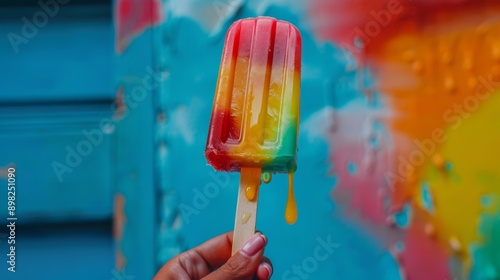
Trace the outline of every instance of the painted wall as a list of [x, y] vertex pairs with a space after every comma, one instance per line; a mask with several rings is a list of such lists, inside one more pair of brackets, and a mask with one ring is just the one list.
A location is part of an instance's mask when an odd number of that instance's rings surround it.
[[275, 175], [271, 183], [261, 187], [257, 225], [270, 239], [266, 254], [273, 262], [277, 279], [500, 279], [500, 166], [496, 159], [499, 154], [500, 97], [500, 5], [495, 1], [360, 0], [356, 1], [245, 1], [241, 0], [187, 1], [142, 1], [122, 0], [115, 2], [116, 50], [119, 67], [117, 94], [120, 114], [116, 115], [117, 125], [118, 192], [115, 198], [116, 215], [117, 267], [131, 275], [150, 277], [162, 263], [178, 253], [232, 228], [239, 175], [214, 172], [207, 164], [203, 154], [225, 31], [237, 19], [264, 15], [290, 21], [300, 29], [303, 37], [303, 57], [298, 169], [296, 175], [296, 190], [299, 218], [295, 225], [287, 225], [284, 218], [287, 188], [287, 176]]
[[[111, 1], [94, 0], [90, 1], [44, 1], [21, 0], [17, 1], [1, 0], [0, 5], [0, 209], [0, 279], [111, 279], [115, 273], [113, 255], [113, 240], [111, 234], [114, 176], [114, 165], [111, 153], [114, 146], [112, 113], [115, 84], [113, 73], [114, 44]], [[15, 168], [15, 188], [8, 188], [9, 168]]]
[[[7, 168], [15, 165], [21, 183], [26, 186], [18, 189], [18, 195], [23, 198], [23, 206], [18, 209], [18, 213], [23, 216], [22, 223], [56, 221], [104, 219], [112, 217], [112, 164], [110, 154], [112, 142], [109, 136], [113, 130], [111, 117], [114, 91], [113, 70], [113, 32], [110, 7], [105, 5], [74, 6], [69, 4], [56, 6], [57, 12], [51, 16], [35, 3], [0, 4], [0, 53], [2, 85], [0, 92], [0, 178], [2, 183], [7, 180]], [[100, 135], [97, 142], [89, 143], [85, 131]], [[7, 188], [0, 188], [0, 197], [7, 198]], [[44, 21], [33, 20], [34, 15], [39, 15]], [[7, 212], [2, 210], [0, 217], [7, 218]]]

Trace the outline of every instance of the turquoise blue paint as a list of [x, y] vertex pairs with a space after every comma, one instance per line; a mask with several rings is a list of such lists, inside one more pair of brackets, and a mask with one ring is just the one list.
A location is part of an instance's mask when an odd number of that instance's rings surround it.
[[405, 247], [404, 243], [402, 242], [397, 242], [395, 245], [396, 250], [399, 252], [403, 251]]
[[373, 128], [376, 130], [384, 130], [386, 128], [384, 124], [380, 121], [379, 120], [375, 120], [374, 122], [373, 120]]
[[401, 211], [394, 214], [394, 220], [397, 226], [401, 228], [406, 228], [410, 225], [411, 221], [412, 210], [410, 205], [406, 203]]
[[453, 165], [450, 161], [446, 161], [445, 164], [445, 169], [448, 171], [452, 171], [453, 169]]
[[348, 162], [347, 167], [348, 172], [353, 175], [356, 174], [358, 169], [356, 164], [353, 162]]
[[[122, 86], [126, 100], [132, 100], [127, 103], [127, 114], [116, 122], [116, 148], [114, 156], [117, 163], [116, 172], [116, 193], [124, 197], [126, 222], [123, 229], [123, 238], [115, 245], [126, 261], [125, 271], [139, 279], [151, 279], [156, 272], [158, 254], [159, 256], [158, 244], [164, 245], [163, 240], [158, 234], [158, 229], [162, 222], [164, 227], [171, 228], [172, 224], [160, 219], [165, 217], [159, 209], [163, 203], [161, 189], [164, 178], [160, 176], [161, 160], [161, 154], [172, 149], [167, 141], [163, 146], [160, 132], [156, 127], [158, 109], [155, 107], [156, 99], [160, 94], [159, 90], [162, 86], [157, 75], [154, 80], [161, 84], [148, 90], [144, 87], [143, 82], [144, 77], [152, 77], [150, 69], [157, 71], [161, 70], [153, 59], [153, 44], [156, 30], [148, 29], [133, 40], [125, 51], [118, 58], [118, 73], [117, 88]], [[134, 89], [143, 87], [147, 93], [143, 99], [134, 99], [132, 93]], [[169, 242], [176, 242], [174, 249], [181, 247], [176, 238], [172, 238]], [[170, 196], [175, 200], [175, 193], [164, 193]], [[151, 240], [152, 244], [148, 246], [146, 240]], [[165, 173], [165, 166], [161, 171]]]
[[495, 215], [484, 214], [481, 218], [479, 228], [479, 230], [483, 238], [482, 244], [475, 244], [470, 248], [472, 253], [472, 268], [469, 276], [471, 280], [496, 279], [500, 279], [500, 272], [495, 268], [500, 266], [500, 251], [497, 249], [500, 244], [498, 237], [500, 236], [500, 215], [493, 216]]
[[375, 149], [376, 149], [380, 147], [380, 143], [378, 138], [375, 136], [371, 136], [369, 140], [370, 146]]
[[492, 205], [493, 201], [495, 198], [495, 197], [487, 195], [485, 195], [481, 197], [481, 205], [486, 208], [490, 207]]
[[434, 213], [435, 209], [431, 191], [430, 192], [429, 183], [427, 182], [422, 182], [420, 187], [422, 194], [422, 200], [424, 209], [425, 209], [430, 213]]

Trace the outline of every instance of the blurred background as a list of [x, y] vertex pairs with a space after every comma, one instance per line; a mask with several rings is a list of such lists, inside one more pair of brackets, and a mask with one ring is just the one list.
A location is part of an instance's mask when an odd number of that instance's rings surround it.
[[[218, 173], [207, 165], [203, 154], [225, 33], [231, 23], [241, 18], [265, 15], [292, 22], [302, 33], [303, 49], [298, 168], [295, 181], [299, 218], [293, 226], [284, 221], [288, 176], [278, 175], [260, 191], [257, 227], [270, 238], [265, 254], [274, 262], [274, 279], [409, 279], [424, 280], [463, 279], [500, 280], [500, 47], [500, 3], [495, 0], [255, 0], [39, 0], [0, 0], [0, 202], [0, 279], [151, 279], [159, 267], [173, 256], [233, 228], [239, 174]], [[16, 273], [8, 271], [9, 238], [8, 177], [14, 167], [16, 178]]]

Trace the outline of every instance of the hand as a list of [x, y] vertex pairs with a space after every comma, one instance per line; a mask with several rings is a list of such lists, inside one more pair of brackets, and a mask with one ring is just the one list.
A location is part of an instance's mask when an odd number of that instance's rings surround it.
[[267, 238], [260, 233], [256, 233], [234, 256], [231, 256], [232, 240], [233, 233], [231, 232], [218, 236], [196, 247], [177, 256], [165, 264], [159, 271], [154, 278], [154, 280], [164, 280], [171, 279], [188, 280], [193, 279], [216, 280], [253, 280], [251, 279], [265, 280], [269, 279], [272, 273], [272, 266], [268, 258], [263, 257], [264, 249], [267, 243]]

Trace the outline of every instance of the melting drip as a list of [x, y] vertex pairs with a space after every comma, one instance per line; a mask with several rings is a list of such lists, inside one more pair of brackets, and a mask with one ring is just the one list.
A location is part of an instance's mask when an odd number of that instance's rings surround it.
[[285, 215], [285, 219], [288, 224], [293, 224], [296, 222], [298, 215], [297, 207], [296, 202], [294, 195], [294, 184], [293, 180], [294, 178], [294, 174], [292, 173], [288, 173], [289, 180], [288, 193], [288, 197], [286, 206]]
[[249, 201], [253, 201], [255, 200], [258, 188], [258, 186], [253, 184], [251, 185], [246, 187], [245, 193], [247, 198]]
[[245, 213], [242, 218], [242, 224], [246, 224], [251, 217], [253, 215], [250, 213]]
[[[249, 175], [248, 180], [246, 183], [245, 194], [246, 198], [250, 201], [254, 201], [256, 200], [260, 184], [261, 173], [261, 169], [259, 168], [248, 168], [248, 173], [249, 171], [248, 177]], [[243, 168], [242, 171], [243, 173]]]
[[[261, 177], [265, 183], [271, 182], [271, 174], [267, 172], [262, 174], [260, 172], [260, 168], [249, 168], [249, 170], [244, 172], [251, 172], [253, 174], [248, 174], [248, 181], [246, 181], [245, 196], [250, 201], [255, 201], [259, 190], [260, 182]], [[297, 221], [298, 214], [296, 202], [294, 194], [294, 176], [293, 172], [288, 174], [289, 180], [288, 191], [288, 195], [285, 212], [285, 219], [288, 224], [293, 224]], [[251, 216], [251, 214], [247, 213], [242, 217], [243, 224], [247, 223]], [[245, 171], [242, 168], [242, 173]]]
[[267, 184], [271, 182], [272, 178], [272, 177], [271, 173], [267, 172], [264, 172], [262, 175], [262, 181]]

